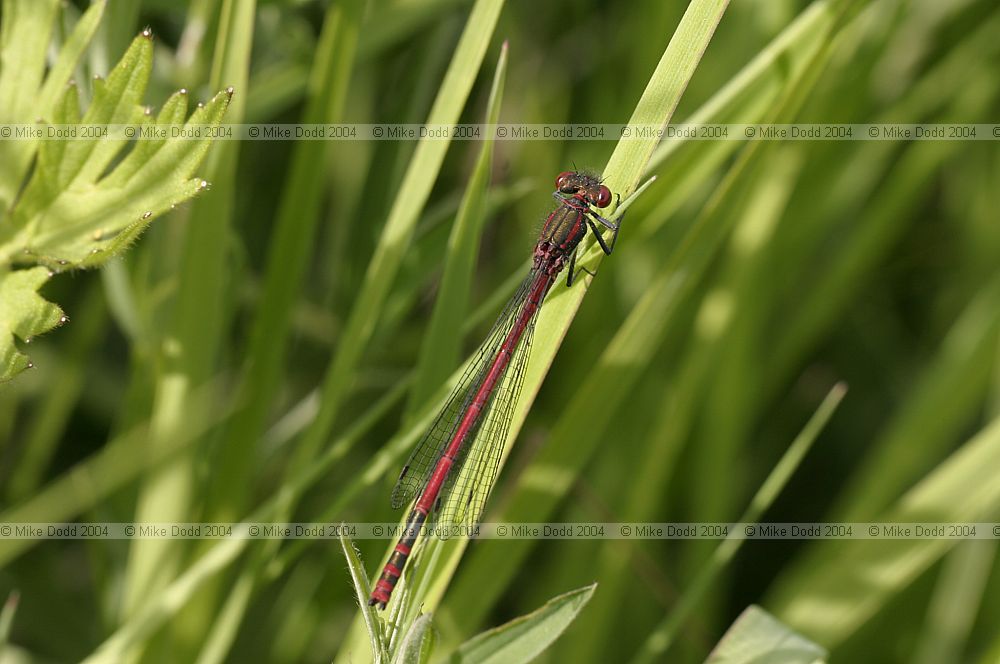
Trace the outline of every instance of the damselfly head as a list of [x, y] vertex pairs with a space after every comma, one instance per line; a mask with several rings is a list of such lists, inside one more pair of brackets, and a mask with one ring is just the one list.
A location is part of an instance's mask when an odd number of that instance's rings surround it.
[[608, 187], [604, 186], [598, 178], [578, 171], [564, 171], [556, 179], [556, 188], [559, 193], [577, 197], [599, 208], [605, 208], [610, 204], [612, 195]]

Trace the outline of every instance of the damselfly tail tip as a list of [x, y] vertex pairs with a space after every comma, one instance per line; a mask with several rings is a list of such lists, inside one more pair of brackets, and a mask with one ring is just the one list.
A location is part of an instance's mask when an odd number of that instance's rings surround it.
[[380, 610], [384, 610], [390, 598], [391, 588], [387, 592], [386, 588], [377, 586], [371, 593], [368, 601], [368, 605], [377, 607]]

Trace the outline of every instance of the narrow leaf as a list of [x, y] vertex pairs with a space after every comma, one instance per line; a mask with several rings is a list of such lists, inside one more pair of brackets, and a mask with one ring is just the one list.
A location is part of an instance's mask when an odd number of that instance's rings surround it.
[[[956, 544], [957, 540], [941, 538], [922, 539], [836, 540], [821, 541], [788, 572], [780, 578], [770, 606], [787, 623], [832, 647], [850, 636], [901, 591]], [[880, 521], [892, 523], [940, 522], [963, 523], [988, 518], [1000, 509], [1000, 484], [996, 481], [995, 470], [1000, 464], [1000, 421], [999, 417], [917, 484]]]
[[2, 653], [4, 648], [9, 642], [10, 633], [20, 600], [20, 593], [15, 590], [10, 592], [0, 612], [0, 653]]
[[57, 60], [49, 71], [38, 98], [38, 107], [42, 109], [43, 116], [47, 113], [49, 108], [56, 102], [60, 92], [70, 80], [73, 73], [84, 51], [90, 43], [100, 24], [106, 4], [106, 0], [98, 0], [91, 5], [78, 20], [74, 27], [72, 32], [60, 50]]
[[[57, 0], [3, 0], [0, 29], [0, 123], [31, 123], [38, 118], [37, 96], [46, 66], [46, 53], [56, 16], [58, 4]], [[20, 189], [36, 145], [34, 141], [20, 141], [2, 140], [0, 144], [0, 216], [8, 209]]]
[[[448, 251], [438, 295], [428, 328], [424, 336], [409, 404], [410, 415], [414, 413], [459, 362], [461, 343], [461, 323], [466, 311], [486, 209], [486, 193], [492, 171], [494, 138], [491, 132], [484, 142], [472, 175], [466, 187], [448, 243]], [[505, 79], [508, 47], [504, 43], [498, 60], [484, 122], [488, 126], [495, 124], [498, 120]]]
[[373, 655], [375, 662], [386, 661], [387, 655], [380, 628], [380, 623], [374, 608], [368, 605], [368, 600], [371, 590], [363, 564], [352, 542], [346, 535], [342, 534], [340, 538], [341, 544], [358, 600], [360, 608], [369, 637]]

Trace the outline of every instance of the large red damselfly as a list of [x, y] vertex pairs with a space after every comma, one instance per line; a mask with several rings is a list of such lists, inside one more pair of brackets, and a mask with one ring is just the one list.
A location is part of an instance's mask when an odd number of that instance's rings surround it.
[[[575, 261], [578, 246], [590, 229], [605, 254], [611, 254], [616, 242], [620, 223], [602, 217], [594, 208], [607, 208], [613, 194], [596, 176], [567, 170], [557, 177], [553, 194], [559, 204], [548, 216], [534, 250], [532, 269], [503, 310], [477, 354], [467, 368], [436, 420], [415, 448], [400, 475], [392, 494], [392, 506], [399, 509], [416, 498], [400, 538], [373, 589], [368, 604], [385, 608], [421, 530], [432, 510], [439, 525], [473, 525], [478, 521], [494, 481], [526, 367], [537, 313], [547, 292], [568, 262], [567, 286], [571, 285], [576, 275]], [[605, 241], [595, 221], [612, 232], [610, 244]]]

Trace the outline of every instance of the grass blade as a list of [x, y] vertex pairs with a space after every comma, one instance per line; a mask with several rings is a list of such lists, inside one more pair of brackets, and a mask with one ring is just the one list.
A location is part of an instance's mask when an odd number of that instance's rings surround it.
[[[664, 654], [673, 643], [681, 626], [689, 619], [698, 602], [702, 600], [711, 585], [725, 567], [731, 562], [743, 543], [743, 533], [733, 533], [714, 550], [708, 561], [685, 590], [678, 604], [663, 621], [652, 631], [634, 660], [633, 664], [663, 660]], [[770, 507], [794, 473], [833, 414], [846, 393], [846, 385], [838, 384], [832, 388], [809, 421], [784, 454], [755, 494], [747, 508], [737, 521], [744, 524], [756, 524]]]
[[[319, 415], [299, 445], [291, 467], [294, 472], [310, 462], [329, 436], [333, 423], [399, 266], [420, 213], [426, 201], [448, 146], [448, 141], [421, 140], [418, 144], [395, 199], [365, 278], [343, 332], [343, 342], [337, 349], [324, 379], [323, 395]], [[456, 122], [480, 67], [503, 2], [499, 0], [479, 0], [474, 6], [447, 73], [427, 119], [428, 124], [452, 124]]]
[[[815, 547], [779, 579], [768, 603], [777, 616], [797, 630], [830, 648], [840, 644], [884, 606], [888, 600], [910, 584], [923, 572], [954, 546], [954, 540], [942, 539], [912, 540], [898, 539], [826, 541]], [[1000, 461], [1000, 419], [996, 419], [915, 486], [882, 517], [879, 521], [903, 523], [936, 522], [965, 523], [984, 519], [1000, 511], [1000, 484], [992, 480]]]
[[[411, 415], [447, 377], [450, 371], [458, 364], [461, 344], [461, 323], [465, 315], [486, 211], [486, 195], [492, 169], [494, 139], [492, 133], [484, 142], [461, 202], [449, 239], [447, 257], [437, 298], [419, 356], [413, 385], [409, 399]], [[483, 124], [492, 125], [498, 121], [506, 71], [508, 46], [505, 41], [498, 60]]]

